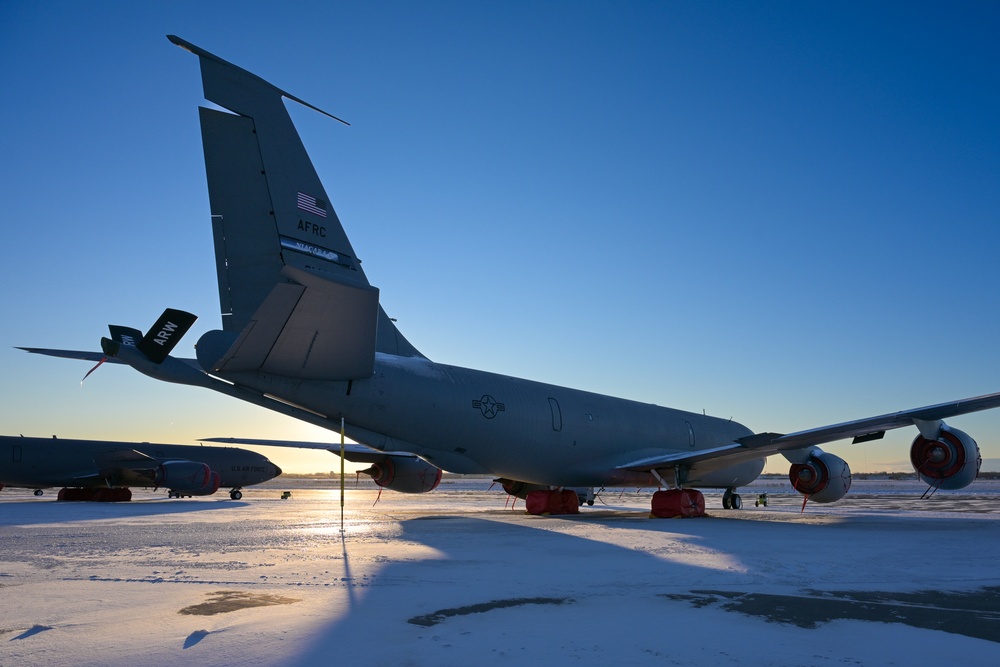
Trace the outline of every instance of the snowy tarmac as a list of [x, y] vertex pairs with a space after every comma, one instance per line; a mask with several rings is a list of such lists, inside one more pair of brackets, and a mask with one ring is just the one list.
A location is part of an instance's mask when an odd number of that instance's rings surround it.
[[[446, 481], [436, 492], [415, 497], [386, 492], [375, 507], [376, 491], [371, 486], [347, 490], [346, 525], [341, 533], [339, 491], [330, 483], [277, 479], [231, 502], [226, 494], [200, 499], [166, 500], [163, 495], [136, 489], [133, 503], [58, 503], [53, 489], [40, 499], [19, 488], [0, 491], [0, 665], [122, 665], [182, 663], [202, 665], [508, 665], [513, 664], [882, 665], [997, 665], [1000, 651], [1000, 483], [979, 481], [963, 493], [918, 500], [922, 487], [902, 482], [857, 482], [846, 500], [832, 505], [810, 505], [800, 514], [801, 497], [769, 479], [743, 489], [744, 510], [722, 511], [718, 493], [706, 493], [709, 518], [664, 520], [648, 519], [649, 492], [615, 491], [574, 517], [538, 517], [505, 507], [506, 495], [481, 480]], [[759, 491], [770, 492], [770, 507], [753, 507]]]

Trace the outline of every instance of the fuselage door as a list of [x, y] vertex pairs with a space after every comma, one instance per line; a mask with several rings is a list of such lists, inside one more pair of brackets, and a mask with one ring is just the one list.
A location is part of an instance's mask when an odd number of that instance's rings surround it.
[[559, 432], [562, 428], [562, 420], [560, 407], [556, 399], [550, 397], [548, 400], [550, 407], [552, 419], [552, 427], [554, 431]]
[[686, 426], [688, 434], [688, 444], [689, 448], [695, 448], [695, 435], [692, 424], [686, 420], [684, 422]]

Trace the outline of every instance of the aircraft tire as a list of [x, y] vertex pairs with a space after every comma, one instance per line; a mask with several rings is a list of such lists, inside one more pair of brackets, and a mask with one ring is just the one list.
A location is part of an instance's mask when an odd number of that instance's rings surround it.
[[240, 500], [242, 497], [242, 493], [239, 489], [235, 489], [230, 492], [230, 498], [233, 500]]
[[730, 502], [733, 509], [737, 510], [742, 509], [742, 500], [739, 494], [734, 493], [731, 497]]
[[34, 493], [34, 496], [39, 497], [43, 495], [43, 490], [41, 489], [35, 489], [33, 493]]

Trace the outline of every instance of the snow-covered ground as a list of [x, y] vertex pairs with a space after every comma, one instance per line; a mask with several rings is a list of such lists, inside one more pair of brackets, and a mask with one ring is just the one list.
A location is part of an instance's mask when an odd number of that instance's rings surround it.
[[[333, 483], [281, 480], [246, 490], [242, 502], [224, 496], [169, 501], [142, 489], [126, 504], [62, 503], [15, 489], [0, 491], [0, 665], [337, 665], [684, 664], [713, 665], [996, 665], [1000, 654], [1000, 483], [977, 482], [967, 492], [918, 500], [922, 487], [904, 482], [857, 482], [848, 498], [834, 505], [810, 505], [800, 514], [801, 498], [778, 481], [764, 480], [743, 490], [745, 510], [723, 511], [717, 494], [708, 494], [709, 518], [661, 521], [647, 518], [649, 492], [614, 491], [574, 517], [535, 517], [505, 507], [506, 495], [478, 479], [447, 482], [430, 495], [406, 496], [385, 492], [377, 506], [371, 486], [348, 489], [345, 531], [341, 530], [339, 492]], [[769, 508], [753, 507], [754, 495], [764, 489], [771, 495]]]

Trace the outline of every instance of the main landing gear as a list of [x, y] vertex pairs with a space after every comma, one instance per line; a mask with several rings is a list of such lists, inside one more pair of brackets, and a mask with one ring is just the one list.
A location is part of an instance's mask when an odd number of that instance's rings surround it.
[[231, 489], [229, 496], [233, 500], [240, 500], [243, 495], [239, 487]]
[[723, 509], [734, 509], [738, 510], [742, 508], [742, 498], [736, 491], [735, 487], [728, 487], [724, 493], [722, 500]]

